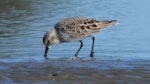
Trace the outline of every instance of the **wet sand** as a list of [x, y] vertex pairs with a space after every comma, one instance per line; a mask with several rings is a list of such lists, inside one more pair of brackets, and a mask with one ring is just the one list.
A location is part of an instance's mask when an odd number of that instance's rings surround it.
[[52, 83], [59, 84], [106, 84], [149, 84], [150, 80], [150, 64], [149, 60], [123, 60], [119, 59], [115, 60], [96, 60], [86, 59], [82, 59], [75, 61], [70, 60], [72, 59], [66, 58], [60, 58], [54, 59], [56, 58], [50, 58], [52, 59], [37, 61], [33, 60], [25, 62], [11, 62], [13, 63], [5, 62], [0, 62], [0, 83], [3, 84], [10, 84], [14, 83], [23, 84], [30, 83], [28, 84], [34, 83], [39, 84], [43, 83], [44, 84], [48, 84]]

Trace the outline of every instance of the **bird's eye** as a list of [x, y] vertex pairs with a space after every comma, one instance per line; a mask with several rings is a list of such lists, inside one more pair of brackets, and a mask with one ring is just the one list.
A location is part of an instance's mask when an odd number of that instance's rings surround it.
[[46, 44], [47, 46], [51, 45], [51, 42], [48, 40]]
[[51, 41], [48, 40], [47, 43], [47, 45], [51, 45], [52, 44]]
[[48, 40], [47, 43], [48, 44], [51, 42]]

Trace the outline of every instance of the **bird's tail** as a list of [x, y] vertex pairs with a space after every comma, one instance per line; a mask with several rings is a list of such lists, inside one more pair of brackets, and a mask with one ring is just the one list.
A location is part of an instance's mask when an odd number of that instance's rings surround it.
[[117, 24], [117, 20], [103, 20], [98, 23], [98, 24], [101, 29], [103, 29]]

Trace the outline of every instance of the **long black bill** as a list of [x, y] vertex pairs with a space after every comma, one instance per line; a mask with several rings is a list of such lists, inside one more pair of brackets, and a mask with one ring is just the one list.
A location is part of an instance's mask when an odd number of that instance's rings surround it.
[[44, 58], [47, 59], [47, 54], [49, 49], [50, 48], [46, 47], [45, 48]]

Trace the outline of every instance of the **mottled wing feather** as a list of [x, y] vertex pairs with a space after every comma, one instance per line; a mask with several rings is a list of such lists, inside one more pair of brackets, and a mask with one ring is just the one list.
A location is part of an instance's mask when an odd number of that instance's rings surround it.
[[68, 18], [70, 19], [66, 19], [62, 21], [57, 23], [55, 26], [55, 28], [60, 30], [61, 32], [66, 33], [72, 37], [80, 37], [78, 36], [82, 37], [86, 37], [89, 36], [94, 33], [100, 31], [99, 23], [101, 22], [93, 19], [83, 18]]

